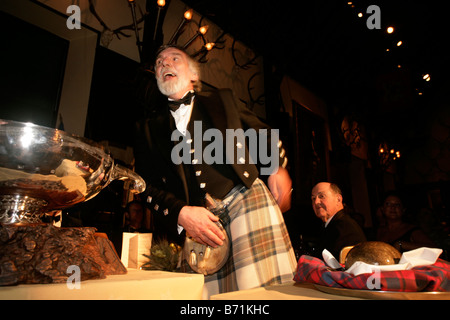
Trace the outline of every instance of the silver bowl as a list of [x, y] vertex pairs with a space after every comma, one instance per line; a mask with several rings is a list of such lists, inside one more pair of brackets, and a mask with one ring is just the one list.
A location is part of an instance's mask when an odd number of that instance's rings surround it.
[[39, 223], [45, 213], [70, 207], [94, 197], [113, 180], [132, 180], [130, 191], [140, 193], [144, 191], [146, 187], [144, 180], [138, 175], [129, 169], [114, 163], [114, 159], [104, 151], [103, 146], [87, 139], [58, 130], [32, 124], [0, 119], [0, 223], [4, 224], [23, 223]]

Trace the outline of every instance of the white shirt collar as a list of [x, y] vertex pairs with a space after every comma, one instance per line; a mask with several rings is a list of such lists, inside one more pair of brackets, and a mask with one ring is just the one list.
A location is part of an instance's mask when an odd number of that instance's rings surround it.
[[[186, 135], [187, 126], [190, 120], [191, 115], [193, 107], [194, 104], [192, 99], [191, 104], [187, 105], [183, 104], [181, 104], [179, 108], [175, 111], [170, 110], [171, 113], [175, 121], [176, 126], [179, 131], [184, 135]], [[189, 92], [190, 91], [188, 91], [183, 97]], [[172, 99], [168, 98], [170, 99], [168, 100], [174, 100]]]
[[325, 223], [324, 227], [326, 228], [332, 219], [335, 215], [334, 215], [328, 219]]

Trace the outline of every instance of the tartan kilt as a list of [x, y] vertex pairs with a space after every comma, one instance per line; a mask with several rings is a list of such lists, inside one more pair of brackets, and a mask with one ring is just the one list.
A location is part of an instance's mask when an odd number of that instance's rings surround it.
[[221, 217], [225, 228], [231, 241], [230, 256], [224, 267], [214, 274], [205, 276], [205, 282], [204, 297], [206, 298], [212, 295], [226, 292], [249, 289], [292, 281], [297, 263], [286, 226], [281, 212], [279, 208], [267, 187], [260, 179], [256, 179], [250, 189], [243, 188], [234, 198], [228, 207], [228, 215]]

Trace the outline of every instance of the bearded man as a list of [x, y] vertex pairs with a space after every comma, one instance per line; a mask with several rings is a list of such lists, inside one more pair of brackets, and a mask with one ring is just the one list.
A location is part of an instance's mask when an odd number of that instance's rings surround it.
[[[206, 296], [219, 293], [252, 288], [291, 281], [296, 265], [295, 257], [281, 211], [290, 209], [292, 182], [284, 166], [287, 160], [280, 143], [276, 142], [276, 161], [279, 165], [268, 178], [269, 190], [259, 176], [260, 165], [249, 160], [248, 146], [239, 142], [233, 146], [234, 155], [245, 150], [245, 156], [230, 162], [227, 148], [223, 148], [223, 160], [207, 163], [198, 158], [198, 146], [204, 151], [208, 142], [196, 143], [208, 129], [219, 130], [226, 141], [227, 129], [248, 129], [272, 131], [269, 127], [258, 119], [256, 115], [246, 108], [237, 105], [229, 90], [199, 93], [200, 73], [197, 63], [182, 49], [174, 46], [164, 46], [158, 51], [155, 66], [155, 74], [159, 90], [168, 98], [165, 106], [152, 114], [149, 118], [143, 119], [138, 127], [135, 150], [136, 170], [147, 182], [148, 187], [144, 194], [154, 214], [155, 226], [154, 239], [167, 239], [182, 245], [187, 234], [196, 242], [214, 248], [223, 245], [224, 235], [216, 223], [220, 218], [231, 242], [229, 258], [223, 267], [215, 273], [205, 277]], [[183, 138], [183, 143], [192, 144], [190, 162], [175, 162], [173, 150], [179, 141], [173, 141], [174, 136]], [[205, 194], [224, 204], [226, 209], [221, 216], [217, 216], [205, 208]], [[193, 132], [195, 122], [201, 123], [202, 132]], [[271, 147], [270, 138], [270, 134], [267, 138], [267, 145]]]

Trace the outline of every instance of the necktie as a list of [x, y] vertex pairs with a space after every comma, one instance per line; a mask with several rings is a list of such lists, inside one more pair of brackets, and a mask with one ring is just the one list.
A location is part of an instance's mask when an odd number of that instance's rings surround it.
[[168, 103], [170, 110], [174, 111], [175, 112], [179, 108], [181, 104], [187, 105], [191, 104], [192, 98], [194, 96], [194, 92], [190, 91], [181, 99], [179, 100], [169, 100]]

